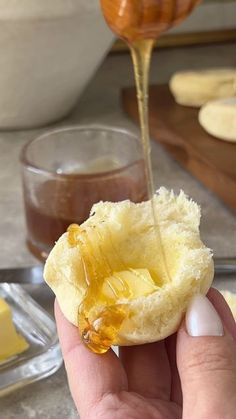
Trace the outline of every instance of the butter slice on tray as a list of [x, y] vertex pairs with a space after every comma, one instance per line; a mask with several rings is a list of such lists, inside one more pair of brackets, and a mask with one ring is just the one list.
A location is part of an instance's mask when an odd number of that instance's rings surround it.
[[183, 71], [175, 73], [172, 77], [169, 84], [170, 89], [177, 103], [185, 106], [200, 107], [209, 101], [229, 97], [236, 95], [236, 68], [221, 68], [219, 69], [205, 69], [194, 71]]
[[27, 350], [29, 346], [25, 339], [20, 335], [17, 332], [14, 326], [12, 319], [12, 315], [11, 310], [9, 306], [4, 299], [0, 298], [0, 363], [10, 358]]
[[213, 101], [208, 103], [202, 107], [199, 113], [199, 122], [201, 126], [205, 129], [205, 131], [219, 139], [231, 142], [236, 142], [236, 96], [229, 98]]

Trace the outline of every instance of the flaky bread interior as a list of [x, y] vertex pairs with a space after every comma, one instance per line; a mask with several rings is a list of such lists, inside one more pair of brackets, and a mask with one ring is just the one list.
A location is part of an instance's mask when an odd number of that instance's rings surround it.
[[[116, 304], [128, 304], [130, 314], [123, 322], [115, 344], [122, 345], [131, 345], [152, 342], [165, 338], [176, 331], [189, 302], [194, 294], [207, 292], [212, 282], [213, 276], [213, 265], [211, 252], [202, 242], [199, 235], [200, 213], [200, 208], [182, 192], [177, 196], [171, 191], [161, 188], [154, 197], [154, 207], [161, 235], [161, 245], [158, 239], [154, 225], [150, 201], [137, 204], [127, 201], [116, 203], [102, 202], [93, 206], [90, 218], [81, 225], [81, 241], [85, 233], [92, 245], [93, 260], [95, 269], [99, 269], [99, 259], [101, 255], [115, 273], [130, 268], [134, 270], [141, 269], [147, 269], [155, 285], [153, 292], [147, 295], [129, 299], [123, 298], [118, 299]], [[46, 281], [55, 293], [63, 313], [71, 323], [78, 326], [78, 313], [81, 302], [86, 293], [87, 287], [86, 277], [79, 245], [71, 246], [68, 241], [68, 233], [64, 233], [51, 252], [46, 263], [44, 275]], [[95, 310], [91, 309], [90, 321], [93, 321], [93, 316], [104, 309], [104, 304], [98, 302]], [[163, 276], [163, 249], [167, 264], [169, 276]]]
[[236, 68], [221, 68], [217, 69], [210, 69], [191, 71], [181, 71], [174, 74], [171, 79], [169, 85], [176, 102], [181, 105], [195, 107], [200, 107], [209, 101], [217, 99], [224, 98], [236, 95]]

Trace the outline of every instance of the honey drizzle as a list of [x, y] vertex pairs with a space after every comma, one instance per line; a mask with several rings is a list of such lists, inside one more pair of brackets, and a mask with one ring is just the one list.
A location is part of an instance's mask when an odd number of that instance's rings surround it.
[[151, 150], [149, 127], [149, 116], [148, 111], [149, 91], [148, 93], [149, 85], [149, 74], [152, 52], [155, 40], [149, 39], [142, 39], [130, 45], [130, 48], [133, 62], [136, 85], [138, 104], [140, 121], [142, 146], [145, 166], [145, 173], [147, 184], [148, 194], [151, 204], [152, 218], [153, 218], [156, 240], [157, 249], [161, 255], [160, 261], [161, 275], [166, 281], [170, 282], [171, 278], [169, 272], [167, 261], [163, 244], [161, 234], [157, 211], [155, 210], [154, 193], [155, 195], [153, 175], [152, 173]]
[[[71, 246], [79, 246], [88, 288], [79, 310], [79, 327], [82, 338], [84, 342], [93, 352], [101, 354], [106, 352], [116, 340], [123, 321], [130, 315], [128, 305], [124, 304], [115, 304], [119, 298], [129, 298], [131, 294], [128, 286], [119, 275], [119, 274], [113, 271], [107, 258], [102, 248], [103, 237], [98, 228], [93, 230], [98, 237], [91, 243], [88, 232], [82, 229], [78, 226], [73, 224], [68, 229], [68, 241]], [[154, 202], [154, 186], [152, 172], [150, 139], [149, 138], [148, 111], [148, 96], [149, 72], [152, 50], [154, 41], [146, 39], [134, 43], [130, 48], [133, 61], [137, 91], [140, 119], [142, 144], [145, 166], [145, 172], [147, 183], [148, 194], [151, 201], [153, 221], [158, 249], [161, 253], [162, 257], [162, 275], [168, 280], [170, 280], [166, 258], [161, 238], [161, 234]], [[92, 319], [90, 317], [90, 311], [95, 307], [105, 279], [110, 276], [115, 277], [122, 288], [116, 287], [108, 281], [108, 285], [114, 295], [114, 299], [111, 298], [107, 300], [104, 308]], [[123, 262], [121, 267], [133, 272], [132, 268], [126, 267]], [[93, 243], [95, 242], [97, 253], [94, 248]], [[95, 254], [100, 255], [95, 258]]]
[[[98, 240], [94, 240], [97, 246], [99, 257], [95, 258], [95, 253], [92, 244], [86, 231], [81, 229], [78, 225], [73, 224], [68, 229], [68, 242], [73, 247], [77, 246], [79, 247], [88, 286], [86, 294], [80, 306], [78, 317], [79, 329], [84, 342], [93, 352], [101, 354], [106, 352], [116, 340], [119, 331], [124, 319], [129, 316], [128, 306], [124, 304], [113, 304], [121, 297], [128, 298], [129, 294], [129, 289], [126, 283], [117, 275], [112, 270], [108, 261], [101, 248], [102, 237], [97, 229], [94, 229], [94, 233], [99, 235]], [[108, 282], [115, 298], [107, 300], [108, 306], [104, 307], [98, 314], [96, 318], [91, 321], [89, 318], [90, 310], [95, 307], [104, 281], [109, 276], [115, 276], [122, 288], [122, 291]]]
[[[156, 238], [157, 249], [160, 255], [159, 267], [161, 272], [161, 283], [171, 281], [161, 234], [161, 230], [157, 212], [155, 208], [154, 187], [151, 161], [148, 116], [148, 97], [149, 71], [154, 40], [158, 38], [162, 32], [185, 18], [200, 0], [178, 0], [168, 1], [152, 0], [142, 1], [101, 0], [102, 9], [108, 24], [118, 36], [129, 44], [133, 61], [137, 91], [145, 169], [149, 199], [150, 199], [153, 222], [152, 228]], [[93, 247], [89, 241], [87, 233], [83, 235], [83, 241], [80, 237], [81, 231], [78, 226], [77, 234], [73, 225], [68, 236], [70, 245], [79, 246], [86, 276], [88, 287], [85, 297], [80, 307], [79, 320], [80, 332], [84, 341], [93, 352], [102, 353], [106, 352], [114, 342], [117, 342], [117, 338], [124, 319], [131, 315], [126, 304], [114, 304], [114, 298], [109, 298], [105, 307], [91, 323], [89, 319], [90, 310], [96, 306], [96, 296], [101, 292], [104, 281], [111, 275], [121, 284], [122, 292], [109, 281], [108, 285], [112, 291], [116, 300], [132, 294], [123, 279], [115, 272], [111, 272], [111, 267], [100, 246], [98, 254], [101, 260], [93, 258]], [[124, 269], [132, 271], [129, 266]]]
[[[101, 354], [107, 352], [114, 342], [117, 342], [117, 337], [123, 322], [130, 314], [129, 308], [127, 304], [114, 304], [120, 298], [128, 298], [132, 296], [128, 286], [117, 272], [113, 272], [108, 260], [101, 247], [102, 237], [98, 229], [94, 229], [99, 237], [96, 241], [99, 258], [95, 259], [92, 242], [89, 239], [87, 232], [83, 231], [83, 240], [79, 237], [82, 232], [79, 226], [73, 225], [68, 228], [68, 240], [71, 246], [79, 246], [81, 254], [88, 287], [86, 294], [80, 306], [79, 315], [79, 327], [82, 338], [84, 342], [93, 352]], [[149, 71], [154, 40], [144, 39], [137, 42], [130, 46], [133, 61], [137, 91], [141, 130], [141, 134], [147, 184], [148, 194], [151, 204], [151, 209], [153, 218], [154, 232], [156, 238], [157, 250], [161, 256], [159, 263], [160, 263], [161, 276], [167, 281], [171, 281], [169, 273], [159, 225], [158, 215], [155, 209], [154, 194], [154, 185], [152, 172], [151, 155], [148, 118], [148, 99]], [[107, 305], [97, 315], [94, 320], [89, 319], [90, 310], [96, 306], [97, 299], [101, 290], [104, 280], [110, 276], [115, 277], [120, 284], [122, 289], [121, 291], [108, 281], [108, 285], [112, 291], [114, 298], [106, 301]], [[126, 269], [132, 271], [132, 269], [127, 267]]]
[[[102, 236], [98, 229], [94, 229], [94, 233], [98, 235], [98, 239], [91, 243], [88, 232], [82, 229], [78, 226], [73, 224], [68, 230], [68, 241], [71, 246], [79, 246], [88, 288], [79, 310], [79, 327], [82, 338], [85, 344], [95, 353], [105, 353], [117, 339], [118, 334], [123, 322], [129, 315], [129, 309], [127, 304], [116, 304], [117, 299], [130, 297], [130, 291], [128, 286], [119, 275], [119, 274], [113, 271], [102, 249]], [[141, 130], [141, 134], [147, 184], [148, 194], [151, 201], [154, 230], [158, 249], [161, 253], [162, 275], [166, 280], [170, 281], [170, 277], [169, 273], [162, 241], [158, 218], [155, 208], [154, 195], [154, 186], [152, 172], [150, 139], [149, 138], [148, 111], [148, 96], [149, 72], [152, 50], [154, 44], [153, 40], [145, 39], [137, 42], [130, 46], [133, 61], [137, 91]], [[110, 276], [115, 277], [121, 286], [121, 290], [116, 287], [108, 281], [108, 285], [112, 291], [114, 298], [107, 301], [105, 307], [92, 319], [90, 319], [90, 310], [95, 307], [105, 279]], [[96, 243], [98, 253], [94, 251], [93, 243]], [[128, 267], [124, 267], [128, 270], [133, 271]], [[99, 255], [95, 259], [95, 254]]]

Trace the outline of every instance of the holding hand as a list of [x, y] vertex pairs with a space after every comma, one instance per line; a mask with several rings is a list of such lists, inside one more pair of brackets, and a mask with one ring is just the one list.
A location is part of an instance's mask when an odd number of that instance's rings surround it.
[[111, 350], [103, 355], [95, 355], [87, 349], [82, 342], [77, 329], [66, 320], [56, 302], [55, 310], [59, 336], [71, 391], [75, 404], [82, 419], [92, 419], [96, 418], [107, 419], [140, 419], [191, 419], [232, 419], [236, 417], [236, 325], [230, 310], [221, 295], [212, 288], [207, 298], [199, 295], [193, 299], [187, 312], [186, 317], [177, 334], [170, 337], [163, 341], [146, 345], [120, 348], [120, 358]]

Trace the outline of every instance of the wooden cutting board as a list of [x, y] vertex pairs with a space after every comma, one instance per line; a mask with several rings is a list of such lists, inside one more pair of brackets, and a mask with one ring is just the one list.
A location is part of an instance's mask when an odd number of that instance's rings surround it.
[[[187, 170], [199, 180], [207, 187], [218, 195], [232, 210], [236, 211], [236, 143], [231, 143], [216, 139], [205, 132], [198, 122], [198, 109], [185, 107], [176, 104], [171, 94], [167, 85], [150, 86], [150, 114], [149, 118], [151, 137], [161, 143], [170, 154]], [[124, 109], [132, 119], [138, 122], [138, 113], [136, 97], [136, 93], [134, 88], [127, 88], [122, 91], [122, 104]]]

